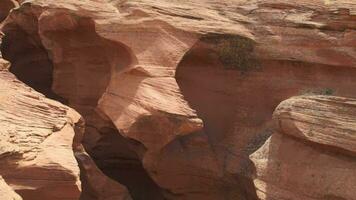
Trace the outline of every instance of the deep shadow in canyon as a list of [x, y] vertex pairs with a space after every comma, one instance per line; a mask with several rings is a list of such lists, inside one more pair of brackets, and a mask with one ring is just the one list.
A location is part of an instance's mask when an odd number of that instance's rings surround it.
[[132, 151], [132, 147], [129, 146], [127, 139], [121, 136], [115, 128], [113, 126], [109, 127], [103, 127], [100, 131], [102, 135], [97, 144], [90, 152], [90, 154], [95, 161], [98, 167], [109, 177], [120, 182], [122, 184], [128, 187], [133, 199], [141, 200], [152, 199], [157, 200], [164, 199], [160, 192], [161, 192], [157, 185], [152, 180], [144, 169], [141, 162], [137, 156], [136, 152]]
[[52, 62], [49, 58], [47, 52], [44, 48], [39, 41], [39, 38], [29, 34], [23, 30], [18, 26], [13, 26], [8, 29], [6, 34], [4, 38], [2, 39], [1, 50], [3, 58], [11, 62], [11, 66], [10, 71], [17, 76], [17, 78], [39, 92], [46, 95], [46, 97], [59, 101], [66, 104], [68, 103], [66, 99], [56, 94], [52, 91], [53, 73], [53, 66]]

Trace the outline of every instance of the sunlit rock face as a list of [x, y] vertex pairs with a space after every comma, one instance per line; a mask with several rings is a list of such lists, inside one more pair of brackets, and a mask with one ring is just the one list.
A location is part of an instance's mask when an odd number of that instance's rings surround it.
[[[2, 181], [8, 184], [24, 199], [47, 199], [59, 197], [60, 198], [79, 199], [81, 189], [79, 177], [79, 170], [72, 149], [74, 134], [73, 126], [77, 117], [74, 112], [71, 115], [69, 108], [46, 98], [32, 89], [17, 80], [14, 75], [10, 74], [5, 68], [0, 71], [0, 92], [1, 90], [0, 121], [1, 126], [0, 133], [0, 163], [1, 161], [0, 173], [3, 178]], [[13, 198], [20, 199], [18, 196]]]
[[320, 199], [342, 200], [345, 199], [355, 199], [355, 176], [356, 170], [355, 147], [356, 138], [355, 129], [355, 106], [356, 100], [347, 98], [320, 96], [303, 96], [289, 99], [281, 103], [277, 108], [274, 114], [276, 125], [276, 131], [261, 148], [250, 156], [256, 167], [256, 179], [254, 180], [257, 192], [260, 199], [272, 200], [283, 199], [305, 199], [309, 200]]
[[[353, 84], [356, 76], [355, 4], [349, 0], [335, 1], [279, 1], [265, 0], [261, 1], [225, 0], [180, 1], [176, 0], [145, 1], [135, 0], [125, 1], [81, 0], [31, 0], [21, 2], [20, 8], [13, 10], [0, 28], [5, 35], [1, 47], [2, 56], [13, 64], [8, 69], [20, 80], [47, 97], [71, 107], [81, 114], [80, 127], [76, 134], [80, 136], [74, 149], [79, 163], [86, 163], [95, 168], [94, 173], [87, 167], [81, 167], [83, 199], [108, 198], [113, 195], [119, 195], [122, 199], [129, 198], [123, 185], [127, 187], [132, 198], [136, 200], [184, 199], [191, 200], [203, 199], [210, 200], [231, 199], [254, 200], [259, 198], [254, 177], [254, 164], [249, 157], [276, 131], [273, 125], [272, 114], [280, 102], [295, 95], [314, 94], [356, 97]], [[98, 173], [102, 179], [105, 184], [94, 184]]]
[[95, 163], [87, 154], [82, 146], [83, 134], [83, 122], [80, 115], [72, 109], [58, 102], [49, 99], [17, 80], [15, 76], [8, 71], [9, 65], [7, 61], [0, 59], [0, 90], [1, 94], [0, 101], [0, 170], [0, 183], [1, 199], [7, 200], [14, 200], [27, 199], [31, 200], [46, 199], [114, 199], [130, 200], [131, 198], [125, 187], [109, 179], [97, 168]]

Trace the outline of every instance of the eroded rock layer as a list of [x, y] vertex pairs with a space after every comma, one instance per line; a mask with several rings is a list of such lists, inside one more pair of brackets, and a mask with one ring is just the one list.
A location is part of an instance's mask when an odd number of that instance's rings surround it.
[[289, 199], [294, 200], [301, 199], [310, 200], [319, 199], [342, 200], [346, 199], [351, 200], [355, 199], [356, 184], [355, 186], [356, 160], [354, 146], [356, 132], [355, 131], [355, 99], [351, 99], [338, 97], [314, 96], [303, 96], [289, 99], [281, 103], [276, 110], [274, 114], [275, 120], [277, 127], [276, 131], [258, 151], [250, 156], [256, 166], [257, 176], [254, 182], [260, 199], [272, 200]]
[[[0, 128], [0, 177], [2, 176], [0, 185], [1, 195], [1, 199], [24, 199], [28, 200], [49, 199], [100, 199], [104, 200], [113, 198], [118, 199], [127, 200], [131, 199], [125, 187], [109, 179], [98, 169], [93, 161], [86, 153], [81, 145], [83, 137], [83, 131], [80, 126], [82, 122], [80, 115], [73, 110], [55, 101], [46, 98], [41, 94], [17, 80], [15, 76], [8, 71], [10, 64], [6, 61], [0, 58]], [[82, 193], [82, 183], [85, 193]], [[79, 165], [76, 160], [74, 155], [76, 155]], [[82, 168], [81, 173], [78, 167]], [[19, 195], [14, 192], [15, 190]]]
[[135, 199], [205, 199], [209, 200], [232, 199], [257, 199], [251, 176], [253, 169], [249, 157], [273, 132], [271, 116], [275, 108], [281, 101], [298, 94], [313, 93], [355, 97], [356, 93], [352, 83], [356, 81], [355, 22], [356, 4], [350, 0], [332, 1], [321, 0], [301, 1], [283, 1], [265, 0], [261, 1], [227, 0], [223, 1], [211, 0], [194, 1], [164, 0], [156, 1], [84, 0], [80, 1], [31, 0], [23, 2], [20, 8], [12, 11], [2, 27], [5, 37], [1, 49], [4, 56], [14, 64], [10, 69], [18, 78], [48, 97], [62, 102], [77, 110], [86, 120], [83, 144], [98, 166], [104, 173], [117, 181], [126, 185]]
[[42, 95], [36, 92], [19, 81], [5, 69], [0, 71], [0, 89], [1, 93], [0, 116], [1, 131], [0, 174], [9, 185], [19, 194], [25, 199], [49, 199], [53, 198], [70, 199], [78, 199], [80, 195], [80, 190], [79, 169], [73, 154], [72, 145], [74, 134], [73, 128], [76, 118], [67, 114], [68, 108], [54, 101], [47, 99]]

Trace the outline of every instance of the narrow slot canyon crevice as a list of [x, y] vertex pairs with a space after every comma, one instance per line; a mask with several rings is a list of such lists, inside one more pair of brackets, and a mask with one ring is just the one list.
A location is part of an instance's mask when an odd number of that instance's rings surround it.
[[[83, 18], [75, 18], [75, 28], [43, 32], [43, 36], [52, 43], [56, 45], [55, 49], [45, 48], [39, 35], [37, 34], [38, 30], [24, 30], [19, 26], [11, 24], [4, 28], [5, 35], [1, 47], [1, 51], [4, 57], [12, 63], [10, 70], [20, 80], [47, 97], [61, 102], [73, 108], [83, 116], [85, 121], [85, 131], [83, 145], [98, 167], [105, 175], [127, 187], [134, 200], [157, 199], [163, 199], [160, 189], [152, 180], [143, 167], [140, 159], [135, 151], [131, 150], [130, 146], [133, 142], [121, 136], [110, 120], [97, 113], [96, 105], [108, 86], [113, 73], [118, 73], [136, 61], [127, 47], [122, 44], [102, 38], [95, 33], [95, 27], [93, 21]], [[84, 188], [86, 181], [82, 180]]]
[[106, 125], [108, 126], [102, 127], [98, 131], [102, 136], [97, 142], [97, 144], [92, 149], [88, 151], [100, 169], [109, 177], [119, 182], [128, 188], [133, 199], [138, 200], [145, 200], [150, 199], [159, 200], [164, 199], [159, 188], [156, 183], [152, 180], [143, 167], [139, 157], [137, 156], [137, 152], [134, 151], [133, 143], [131, 143], [126, 138], [122, 137], [115, 127], [111, 124]]

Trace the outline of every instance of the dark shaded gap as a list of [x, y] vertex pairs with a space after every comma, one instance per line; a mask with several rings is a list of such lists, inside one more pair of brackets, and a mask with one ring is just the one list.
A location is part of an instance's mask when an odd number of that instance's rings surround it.
[[11, 9], [16, 8], [14, 7], [18, 6], [16, 1], [14, 0], [1, 0], [0, 3], [0, 23], [4, 20], [5, 20], [9, 13]]
[[113, 125], [109, 127], [103, 127], [98, 130], [102, 136], [97, 143], [95, 147], [90, 150], [90, 154], [97, 165], [107, 176], [115, 180], [128, 187], [133, 199], [138, 200], [146, 200], [150, 199], [155, 200], [162, 200], [164, 199], [161, 193], [160, 189], [147, 173], [143, 167], [141, 162], [137, 155], [137, 153], [132, 150], [132, 144], [118, 132], [116, 128]]
[[11, 62], [10, 72], [16, 75], [17, 78], [37, 91], [43, 94], [47, 97], [61, 102], [65, 104], [68, 103], [66, 99], [58, 95], [52, 91], [53, 75], [53, 66], [52, 62], [49, 58], [47, 52], [44, 48], [41, 43], [32, 36], [17, 26], [14, 26], [9, 29], [6, 29], [4, 38], [3, 38], [1, 46], [1, 50], [3, 58]]

